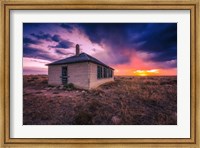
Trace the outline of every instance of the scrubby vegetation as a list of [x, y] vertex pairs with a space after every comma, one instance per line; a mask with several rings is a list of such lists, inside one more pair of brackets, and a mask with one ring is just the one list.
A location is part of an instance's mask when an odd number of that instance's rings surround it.
[[44, 75], [30, 75], [24, 76], [23, 121], [24, 125], [89, 125], [140, 125], [173, 125], [177, 124], [177, 81], [176, 77], [116, 77], [114, 82], [102, 85], [96, 89], [87, 91], [85, 90], [76, 89], [72, 83], [65, 86], [49, 86], [47, 82], [48, 78]]

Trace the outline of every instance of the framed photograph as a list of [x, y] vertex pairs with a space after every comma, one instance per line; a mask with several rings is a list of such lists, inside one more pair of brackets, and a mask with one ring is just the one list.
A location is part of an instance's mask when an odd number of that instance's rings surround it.
[[1, 60], [1, 112], [0, 116], [1, 122], [1, 146], [5, 147], [10, 146], [55, 146], [78, 146], [76, 145], [95, 147], [103, 146], [118, 147], [122, 146], [139, 147], [167, 147], [199, 147], [199, 93], [199, 74], [199, 0], [185, 1], [138, 1], [134, 0], [116, 1], [50, 1], [23, 1], [10, 1], [2, 0], [1, 5], [1, 48], [0, 52]]

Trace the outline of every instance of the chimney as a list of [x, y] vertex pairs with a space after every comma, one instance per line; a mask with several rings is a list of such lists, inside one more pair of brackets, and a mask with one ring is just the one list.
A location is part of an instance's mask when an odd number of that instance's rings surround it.
[[76, 44], [76, 56], [79, 56], [80, 52], [79, 44]]

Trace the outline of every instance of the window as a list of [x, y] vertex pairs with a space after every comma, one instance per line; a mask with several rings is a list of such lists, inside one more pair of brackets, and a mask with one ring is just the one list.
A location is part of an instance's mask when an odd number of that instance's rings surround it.
[[101, 68], [98, 64], [97, 69], [97, 78], [100, 79], [101, 78], [101, 74], [100, 70], [101, 72]]
[[111, 69], [108, 69], [108, 76], [110, 79], [111, 75]]
[[106, 78], [110, 77], [109, 76], [109, 70], [110, 69], [106, 68]]
[[113, 76], [113, 70], [109, 68], [104, 67], [99, 65], [97, 65], [97, 77], [98, 79], [105, 78], [112, 78]]
[[104, 77], [103, 76], [102, 71], [103, 73], [101, 65], [100, 67], [100, 78]]
[[112, 76], [112, 69], [108, 69], [108, 77], [111, 78]]
[[97, 77], [98, 79], [102, 78], [102, 67], [98, 65], [97, 68]]
[[107, 70], [104, 66], [104, 78], [108, 77], [107, 76]]

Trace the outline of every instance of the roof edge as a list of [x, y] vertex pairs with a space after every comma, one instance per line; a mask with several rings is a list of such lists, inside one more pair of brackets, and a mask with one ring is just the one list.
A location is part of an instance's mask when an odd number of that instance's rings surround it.
[[72, 62], [60, 64], [61, 63], [55, 64], [51, 63], [47, 64], [44, 65], [49, 66], [60, 65], [71, 64], [76, 63], [80, 63], [89, 62], [94, 63], [98, 65], [99, 65], [110, 68], [110, 69], [115, 70], [115, 69], [109, 66], [98, 63], [93, 61], [87, 60], [88, 61], [84, 61]]

